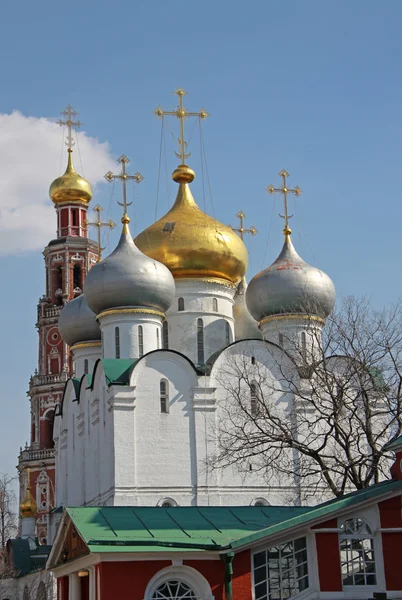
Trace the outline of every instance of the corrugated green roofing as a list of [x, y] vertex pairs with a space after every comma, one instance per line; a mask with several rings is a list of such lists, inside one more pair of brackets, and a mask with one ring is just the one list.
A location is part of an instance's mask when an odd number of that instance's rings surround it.
[[179, 507], [171, 508], [149, 507], [95, 507], [67, 508], [68, 513], [81, 536], [92, 551], [118, 552], [161, 551], [179, 549], [220, 551], [238, 547], [299, 525], [307, 525], [310, 521], [329, 518], [330, 514], [402, 488], [402, 481], [391, 480], [314, 507]]

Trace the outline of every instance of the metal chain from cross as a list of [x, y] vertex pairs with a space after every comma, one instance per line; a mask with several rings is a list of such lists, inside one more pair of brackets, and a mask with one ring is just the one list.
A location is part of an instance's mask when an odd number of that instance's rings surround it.
[[67, 141], [65, 142], [68, 147], [68, 151], [72, 153], [72, 147], [75, 143], [72, 137], [72, 129], [75, 128], [77, 129], [81, 127], [82, 123], [79, 120], [74, 122], [73, 118], [77, 116], [78, 114], [72, 107], [69, 103], [64, 111], [63, 110], [60, 114], [65, 117], [66, 120], [60, 119], [57, 123], [61, 126], [67, 126], [68, 131], [67, 136]]
[[189, 117], [196, 117], [204, 119], [210, 116], [202, 107], [200, 112], [190, 112], [185, 109], [183, 105], [183, 97], [188, 94], [181, 88], [179, 88], [173, 93], [179, 97], [179, 105], [175, 111], [164, 111], [160, 106], [153, 112], [157, 117], [162, 118], [165, 116], [176, 116], [180, 121], [180, 136], [178, 140], [180, 151], [179, 153], [175, 152], [175, 155], [181, 160], [181, 164], [184, 165], [186, 160], [192, 153], [186, 153], [187, 145], [188, 145], [184, 138], [184, 121]]
[[134, 180], [138, 185], [144, 178], [138, 171], [133, 175], [128, 174], [126, 171], [126, 165], [131, 161], [124, 154], [117, 159], [117, 162], [122, 165], [122, 171], [118, 174], [114, 174], [110, 171], [106, 173], [105, 178], [108, 182], [112, 182], [114, 180], [119, 179], [122, 181], [123, 191], [123, 202], [118, 202], [119, 205], [124, 207], [124, 212], [122, 222], [128, 223], [129, 219], [127, 213], [127, 207], [133, 203], [131, 202], [127, 202], [127, 196], [126, 185], [128, 180]]
[[233, 228], [232, 226], [232, 230], [238, 233], [241, 239], [244, 240], [244, 235], [245, 233], [249, 233], [253, 236], [254, 236], [258, 233], [257, 229], [253, 226], [251, 226], [249, 230], [244, 227], [244, 220], [246, 216], [242, 211], [239, 211], [236, 215], [236, 216], [239, 220], [239, 228]]
[[101, 227], [108, 227], [111, 231], [116, 225], [110, 218], [107, 222], [102, 222], [101, 217], [101, 213], [103, 209], [99, 204], [94, 207], [94, 210], [96, 214], [96, 220], [92, 222], [86, 220], [84, 225], [96, 227], [97, 229], [98, 256], [97, 262], [101, 262], [101, 253], [105, 248], [101, 247]]
[[276, 188], [271, 184], [265, 189], [272, 195], [278, 193], [282, 194], [284, 199], [284, 215], [279, 214], [279, 216], [285, 220], [285, 227], [283, 231], [283, 235], [291, 235], [291, 230], [288, 223], [289, 219], [293, 217], [293, 215], [288, 215], [287, 194], [290, 193], [299, 196], [303, 191], [297, 186], [293, 189], [287, 187], [286, 179], [289, 177], [289, 173], [284, 169], [279, 172], [279, 175], [282, 179], [282, 188]]

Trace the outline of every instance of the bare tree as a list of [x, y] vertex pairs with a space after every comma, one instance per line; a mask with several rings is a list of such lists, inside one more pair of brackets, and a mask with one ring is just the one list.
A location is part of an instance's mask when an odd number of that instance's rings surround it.
[[[314, 319], [306, 310], [304, 320], [308, 341], [298, 333], [293, 338], [281, 334], [283, 349], [267, 343], [259, 360], [234, 351], [217, 377], [226, 394], [220, 405], [220, 418], [214, 435], [218, 450], [211, 462], [212, 468], [233, 465], [244, 471], [250, 469], [264, 471], [267, 479], [282, 477], [299, 482], [306, 493], [328, 490], [337, 497], [351, 490], [365, 488], [385, 477], [390, 465], [385, 445], [402, 433], [402, 303], [381, 311], [374, 310], [366, 299], [346, 298], [339, 311], [328, 317], [323, 336]], [[274, 365], [275, 377], [267, 364]]]
[[16, 499], [15, 492], [13, 488], [13, 483], [16, 478], [4, 473], [0, 473], [0, 553], [3, 553], [8, 539], [12, 538], [16, 534], [17, 530], [16, 514], [15, 509]]

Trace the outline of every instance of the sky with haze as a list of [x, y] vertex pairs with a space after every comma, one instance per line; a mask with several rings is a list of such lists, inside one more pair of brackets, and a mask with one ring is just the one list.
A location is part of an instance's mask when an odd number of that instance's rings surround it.
[[[140, 185], [128, 189], [133, 235], [167, 212], [174, 199], [176, 186], [169, 176], [178, 163], [174, 153], [178, 122], [171, 117], [161, 133], [161, 121], [151, 113], [159, 104], [168, 111], [176, 107], [175, 89], [182, 86], [187, 92], [185, 107], [194, 112], [204, 107], [211, 116], [201, 125], [206, 164], [202, 164], [200, 134], [196, 120], [186, 124], [192, 155], [188, 161], [198, 175], [191, 189], [200, 207], [224, 223], [235, 225], [238, 210], [246, 212], [246, 226], [255, 225], [259, 235], [245, 240], [250, 254], [248, 279], [276, 258], [283, 242], [280, 199], [266, 193], [267, 184], [279, 185], [278, 172], [284, 167], [290, 174], [289, 185], [302, 188], [302, 196], [289, 199], [294, 246], [305, 260], [325, 270], [334, 281], [339, 296], [366, 295], [378, 309], [401, 297], [401, 195], [400, 177], [402, 162], [402, 3], [398, 0], [265, 0], [141, 1], [71, 0], [67, 3], [22, 0], [2, 2], [0, 26], [0, 236], [1, 326], [0, 472], [14, 473], [19, 448], [29, 437], [28, 381], [37, 364], [36, 304], [44, 289], [43, 247], [55, 236], [55, 213], [48, 195], [49, 184], [65, 170], [66, 156], [62, 129], [56, 124], [60, 111], [71, 102], [83, 124], [74, 153], [75, 166], [94, 186], [93, 206], [99, 202], [104, 208], [103, 216], [120, 222], [120, 186], [107, 183], [103, 177], [123, 152], [131, 159], [130, 172], [140, 171], [145, 178]], [[109, 253], [117, 242], [121, 226], [103, 239]]]

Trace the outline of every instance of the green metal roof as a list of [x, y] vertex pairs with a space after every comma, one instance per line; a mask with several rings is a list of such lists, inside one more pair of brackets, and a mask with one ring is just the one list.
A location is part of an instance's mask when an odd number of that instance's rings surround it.
[[233, 541], [266, 528], [273, 524], [311, 510], [305, 507], [176, 507], [172, 508], [150, 507], [84, 507], [66, 509], [81, 536], [92, 551], [101, 551], [99, 546], [107, 546], [107, 551], [144, 551], [153, 547], [160, 550], [176, 549], [213, 550], [229, 546]]
[[83, 507], [66, 509], [79, 533], [92, 552], [124, 552], [165, 551], [182, 549], [219, 551], [233, 549], [269, 536], [320, 519], [328, 519], [332, 514], [360, 503], [402, 488], [402, 480], [390, 480], [313, 507], [288, 507], [278, 506], [256, 507], [176, 507], [172, 508], [150, 507]]
[[106, 381], [108, 385], [117, 384], [121, 385], [128, 384], [130, 379], [131, 373], [136, 362], [136, 359], [101, 359], [103, 366], [105, 374]]
[[401, 435], [398, 437], [393, 441], [386, 445], [388, 446], [384, 447], [387, 449], [385, 450], [394, 450], [398, 448], [402, 448], [402, 435]]

